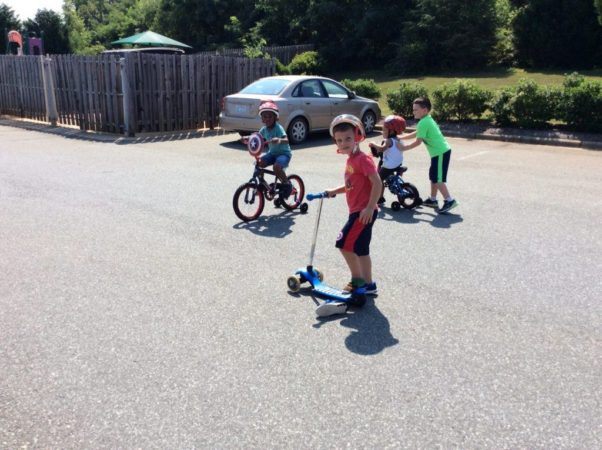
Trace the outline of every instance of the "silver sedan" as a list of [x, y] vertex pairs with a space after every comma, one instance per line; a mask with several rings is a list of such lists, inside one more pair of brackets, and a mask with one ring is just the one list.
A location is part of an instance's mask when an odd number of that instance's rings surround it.
[[272, 100], [277, 104], [280, 112], [280, 122], [287, 132], [290, 142], [294, 144], [303, 142], [311, 131], [328, 129], [333, 118], [342, 113], [357, 115], [362, 121], [367, 133], [372, 132], [381, 112], [377, 101], [358, 96], [341, 84], [331, 79], [317, 76], [299, 76], [292, 75], [268, 77], [260, 79], [247, 86], [238, 93], [224, 97], [220, 117], [220, 125], [224, 130], [236, 131], [244, 135], [258, 130], [263, 126], [258, 114], [258, 108], [261, 101]]

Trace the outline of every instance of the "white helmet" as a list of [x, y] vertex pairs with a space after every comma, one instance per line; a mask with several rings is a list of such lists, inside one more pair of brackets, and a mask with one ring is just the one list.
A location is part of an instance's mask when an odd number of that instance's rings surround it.
[[338, 125], [343, 123], [347, 123], [351, 125], [355, 128], [356, 132], [356, 142], [360, 142], [365, 139], [366, 136], [363, 124], [360, 119], [353, 115], [349, 114], [343, 114], [334, 118], [330, 125], [330, 134], [334, 139], [334, 128]]

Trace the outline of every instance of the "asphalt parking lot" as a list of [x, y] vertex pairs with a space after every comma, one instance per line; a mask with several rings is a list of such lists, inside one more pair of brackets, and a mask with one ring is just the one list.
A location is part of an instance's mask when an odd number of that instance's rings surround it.
[[[600, 231], [602, 153], [592, 150], [453, 138], [449, 188], [461, 205], [446, 216], [427, 209], [396, 212], [384, 207], [375, 226], [372, 253], [379, 295], [361, 310], [320, 321], [314, 315], [317, 300], [308, 292], [290, 294], [285, 279], [307, 261], [316, 209], [311, 203], [307, 215], [266, 206], [263, 216], [256, 222], [241, 223], [231, 210], [233, 190], [251, 176], [253, 162], [233, 134], [174, 140], [148, 138], [129, 142], [96, 142], [0, 125], [0, 447], [120, 448], [596, 448], [600, 447], [602, 248]], [[290, 171], [302, 176], [309, 192], [342, 184], [343, 161], [325, 135], [319, 135], [295, 150]], [[314, 263], [332, 284], [345, 285], [349, 274], [333, 243], [346, 215], [345, 201], [339, 197], [325, 202]], [[425, 148], [406, 153], [407, 179], [426, 193], [428, 160]]]

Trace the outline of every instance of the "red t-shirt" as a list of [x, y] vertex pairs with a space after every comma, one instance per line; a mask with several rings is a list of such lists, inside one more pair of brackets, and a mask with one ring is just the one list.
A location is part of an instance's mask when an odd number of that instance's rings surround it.
[[372, 185], [368, 177], [371, 174], [377, 174], [377, 169], [372, 158], [359, 150], [349, 156], [346, 163], [345, 176], [345, 184], [346, 198], [350, 214], [363, 210], [368, 204], [370, 197]]

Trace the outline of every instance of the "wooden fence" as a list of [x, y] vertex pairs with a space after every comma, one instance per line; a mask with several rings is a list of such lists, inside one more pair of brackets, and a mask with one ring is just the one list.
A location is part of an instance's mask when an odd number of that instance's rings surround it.
[[77, 126], [81, 129], [133, 135], [138, 132], [175, 131], [206, 127], [213, 128], [217, 125], [222, 97], [235, 92], [256, 79], [275, 74], [275, 65], [273, 60], [232, 57], [199, 54], [187, 55], [140, 54], [127, 54], [122, 60], [110, 55], [91, 56], [57, 55], [45, 58], [40, 56], [0, 56], [0, 113], [36, 120], [46, 120], [52, 123]]
[[42, 77], [42, 68], [39, 57], [26, 57], [0, 56], [0, 113], [21, 117], [25, 117], [37, 120], [46, 120], [46, 110], [44, 96], [44, 89]]
[[83, 130], [101, 131], [116, 133], [124, 133], [124, 124], [123, 97], [120, 61], [113, 57], [105, 55], [93, 56], [55, 55], [51, 57], [51, 68], [57, 108], [57, 123], [67, 125], [74, 125]]

